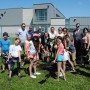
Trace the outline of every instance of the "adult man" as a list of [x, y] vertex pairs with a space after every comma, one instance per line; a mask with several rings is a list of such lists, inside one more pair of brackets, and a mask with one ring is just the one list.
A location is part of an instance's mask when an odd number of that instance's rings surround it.
[[27, 32], [27, 36], [33, 36], [34, 31], [32, 26], [29, 26], [29, 30]]
[[50, 29], [49, 36], [50, 40], [50, 44], [51, 48], [50, 49], [52, 53], [50, 54], [53, 55], [51, 54], [55, 52], [55, 49], [53, 47], [55, 40], [55, 39], [57, 36], [57, 34], [54, 27], [51, 27]]
[[74, 43], [76, 50], [76, 57], [77, 63], [81, 63], [81, 42], [83, 34], [83, 30], [80, 29], [80, 24], [78, 22], [76, 25], [76, 28], [73, 32]]
[[27, 24], [23, 23], [21, 25], [21, 29], [17, 30], [17, 33], [16, 34], [19, 39], [20, 37], [21, 43], [21, 45], [20, 43], [21, 47], [25, 48], [24, 47], [24, 45], [26, 38], [27, 40], [27, 30], [25, 29], [26, 25]]
[[10, 47], [11, 42], [8, 38], [8, 34], [9, 33], [5, 32], [3, 34], [3, 39], [0, 40], [0, 53], [1, 55], [0, 56], [2, 56], [2, 72], [1, 73], [5, 72], [5, 66], [8, 54], [9, 50], [9, 45]]

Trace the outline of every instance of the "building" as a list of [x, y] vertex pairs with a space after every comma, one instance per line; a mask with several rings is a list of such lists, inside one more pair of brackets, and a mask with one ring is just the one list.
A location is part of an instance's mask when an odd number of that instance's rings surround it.
[[36, 30], [39, 25], [42, 26], [43, 30], [43, 31], [47, 31], [51, 26], [55, 26], [56, 28], [60, 26], [65, 26], [65, 16], [56, 8], [55, 8], [53, 4], [49, 3], [45, 3], [41, 4], [33, 4], [33, 7], [31, 8], [14, 8], [0, 9], [0, 30], [2, 34], [3, 32], [8, 31], [10, 33], [15, 33], [18, 28], [20, 28], [21, 23], [24, 22], [25, 22], [27, 26], [27, 30], [29, 26], [30, 25], [34, 26], [34, 30], [35, 28]]
[[82, 28], [86, 27], [90, 29], [90, 17], [70, 17], [67, 22], [69, 23], [70, 28], [75, 28], [76, 27], [76, 23], [80, 23], [80, 27]]

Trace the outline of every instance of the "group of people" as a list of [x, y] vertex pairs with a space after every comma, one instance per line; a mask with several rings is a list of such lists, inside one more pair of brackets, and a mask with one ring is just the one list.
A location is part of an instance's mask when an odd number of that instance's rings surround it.
[[[58, 71], [56, 80], [59, 80], [59, 77], [62, 76], [63, 76], [63, 78], [66, 82], [65, 70], [66, 72], [66, 64], [67, 60], [68, 62], [71, 66], [71, 72], [76, 72], [75, 68], [78, 63], [80, 64], [84, 64], [88, 62], [89, 62], [89, 56], [90, 40], [90, 36], [88, 28], [85, 27], [82, 31], [80, 28], [80, 24], [78, 23], [76, 24], [76, 28], [73, 32], [73, 35], [71, 35], [67, 28], [63, 28], [59, 27], [57, 33], [54, 27], [52, 27], [51, 26], [50, 31], [46, 32], [42, 32], [42, 27], [40, 26], [38, 26], [38, 30], [36, 31], [34, 31], [32, 26], [29, 27], [29, 30], [25, 30], [26, 24], [24, 23], [21, 24], [21, 29], [17, 30], [16, 34], [16, 38], [15, 39], [14, 44], [11, 44], [11, 41], [7, 38], [9, 37], [7, 32], [4, 32], [3, 35], [3, 39], [0, 40], [0, 55], [2, 58], [2, 73], [5, 72], [5, 66], [6, 62], [8, 64], [9, 76], [8, 80], [11, 80], [12, 72], [14, 68], [14, 64], [17, 63], [18, 75], [19, 78], [21, 78], [20, 71], [20, 67], [24, 65], [25, 61], [28, 60], [29, 62], [29, 74], [31, 78], [36, 78], [36, 76], [42, 74], [36, 71], [37, 63], [38, 62], [41, 60], [43, 62], [47, 62], [48, 66], [53, 66], [53, 64], [57, 62], [57, 71]], [[32, 72], [32, 68], [34, 68], [34, 73]], [[24, 55], [21, 55], [22, 54]]]

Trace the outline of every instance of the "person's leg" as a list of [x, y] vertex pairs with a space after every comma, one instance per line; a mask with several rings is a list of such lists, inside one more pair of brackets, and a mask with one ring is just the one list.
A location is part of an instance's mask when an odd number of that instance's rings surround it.
[[9, 80], [11, 80], [12, 72], [12, 71], [14, 68], [14, 62], [12, 61], [11, 60], [10, 65], [9, 76]]
[[65, 73], [66, 69], [66, 61], [63, 61], [62, 64], [63, 70]]
[[36, 74], [36, 68], [37, 62], [34, 62], [34, 67], [33, 65], [34, 69], [34, 73]]
[[5, 72], [5, 60], [2, 56], [2, 72], [1, 73]]
[[19, 78], [20, 76], [20, 63], [18, 59], [17, 63], [18, 75]]
[[76, 52], [75, 52], [71, 54], [73, 63], [74, 63], [74, 66], [76, 66]]
[[71, 66], [73, 71], [75, 71], [74, 65], [73, 64], [71, 60], [69, 59], [68, 61]]
[[66, 81], [66, 78], [65, 73], [61, 66], [61, 64], [63, 63], [59, 62], [60, 69], [63, 75], [64, 80]]
[[57, 69], [58, 73], [57, 74], [57, 80], [59, 81], [60, 70], [61, 66], [60, 67], [60, 62], [57, 62]]
[[30, 77], [32, 74], [32, 69], [33, 63], [34, 62], [30, 61], [29, 67], [29, 71]]
[[6, 65], [2, 64], [2, 71], [5, 71], [5, 66]]

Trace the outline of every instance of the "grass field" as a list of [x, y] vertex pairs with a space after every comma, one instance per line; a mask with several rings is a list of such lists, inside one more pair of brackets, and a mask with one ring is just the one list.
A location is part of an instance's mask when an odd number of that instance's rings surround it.
[[[45, 68], [42, 68], [46, 66], [42, 63], [40, 63], [40, 67], [38, 67], [38, 71], [41, 72], [41, 75], [37, 76], [37, 78], [35, 79], [30, 78], [28, 74], [24, 71], [26, 71], [28, 67], [28, 64], [24, 65], [23, 69], [21, 70], [21, 74], [22, 78], [20, 79], [18, 78], [16, 74], [14, 74], [11, 81], [8, 81], [8, 70], [5, 71], [5, 73], [0, 73], [0, 90], [90, 90], [90, 67], [86, 68], [85, 68], [78, 66], [76, 67], [77, 71], [77, 73], [70, 73], [68, 70], [66, 73], [67, 81], [64, 81], [61, 76], [60, 81], [55, 81], [54, 77], [58, 74], [57, 73], [56, 70], [52, 69], [43, 69]], [[0, 60], [0, 64], [1, 66], [1, 62]]]

